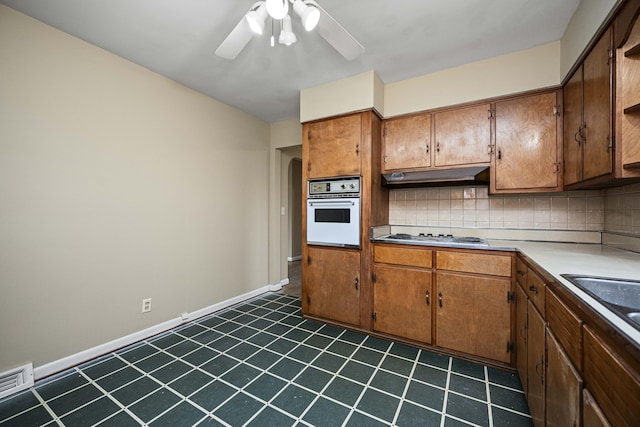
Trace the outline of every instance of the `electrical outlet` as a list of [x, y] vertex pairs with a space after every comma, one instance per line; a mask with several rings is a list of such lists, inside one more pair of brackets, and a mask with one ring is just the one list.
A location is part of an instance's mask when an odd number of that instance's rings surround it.
[[151, 310], [151, 303], [152, 299], [151, 298], [147, 298], [142, 300], [142, 313], [150, 312]]

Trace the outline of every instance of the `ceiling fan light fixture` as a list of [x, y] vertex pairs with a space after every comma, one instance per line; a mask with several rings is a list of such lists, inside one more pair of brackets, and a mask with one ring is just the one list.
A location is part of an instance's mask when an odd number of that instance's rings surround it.
[[260, 1], [255, 3], [249, 11], [245, 16], [245, 17], [248, 22], [251, 29], [255, 34], [262, 35], [264, 31], [265, 22], [268, 15], [264, 1]]
[[279, 43], [289, 46], [296, 43], [297, 39], [295, 34], [293, 33], [292, 28], [291, 19], [289, 15], [286, 15], [282, 21], [282, 27], [281, 32], [279, 38]]
[[320, 17], [320, 11], [317, 6], [313, 1], [294, 0], [293, 4], [293, 8], [295, 12], [300, 18], [303, 25], [306, 31], [312, 31], [317, 25], [319, 21]]
[[289, 0], [266, 0], [266, 9], [269, 15], [274, 19], [280, 20], [287, 16], [289, 9]]

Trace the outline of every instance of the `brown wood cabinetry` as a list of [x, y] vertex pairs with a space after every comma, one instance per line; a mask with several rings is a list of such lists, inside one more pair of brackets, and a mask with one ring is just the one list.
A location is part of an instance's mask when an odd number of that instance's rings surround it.
[[535, 427], [545, 426], [545, 323], [543, 317], [534, 306], [532, 301], [529, 299], [527, 310], [527, 322], [528, 326], [527, 333], [527, 375], [528, 379], [527, 398], [531, 415]]
[[357, 176], [361, 174], [362, 132], [362, 114], [355, 114], [341, 117], [304, 124], [303, 130], [303, 156], [306, 161], [307, 179], [342, 176]]
[[436, 255], [436, 318], [436, 332], [435, 341], [437, 346], [510, 364], [513, 343], [511, 333], [511, 306], [510, 302], [512, 261], [512, 255], [499, 253], [493, 254], [470, 252], [437, 250]]
[[390, 119], [385, 121], [383, 127], [383, 171], [388, 171], [418, 168], [427, 168], [431, 166], [431, 114], [426, 113], [416, 115], [406, 116]]
[[588, 326], [584, 326], [584, 380], [587, 388], [598, 403], [605, 418], [614, 426], [640, 426], [640, 375], [623, 360], [616, 353], [595, 331]]
[[431, 343], [431, 316], [432, 286], [432, 270], [378, 264], [373, 267], [376, 279], [374, 285], [374, 330], [379, 332], [429, 344]]
[[616, 153], [616, 164], [622, 166], [616, 172], [623, 178], [640, 176], [640, 19], [637, 19], [633, 26], [626, 41], [617, 51], [616, 67], [617, 71], [617, 91], [616, 95], [617, 111], [616, 141], [619, 149]]
[[582, 380], [579, 374], [558, 342], [550, 328], [547, 328], [546, 340], [547, 344], [546, 377], [546, 396], [545, 400], [546, 414], [546, 427], [581, 426], [581, 410]]
[[609, 174], [613, 171], [612, 94], [611, 78], [613, 69], [612, 29], [609, 29], [601, 38], [565, 86], [564, 160], [564, 184], [570, 185]]
[[607, 420], [599, 406], [593, 397], [587, 389], [583, 389], [583, 413], [582, 417], [583, 421], [583, 427], [611, 427], [611, 424]]
[[360, 251], [318, 247], [307, 247], [307, 258], [303, 260], [305, 269], [305, 283], [302, 296], [302, 308], [305, 313], [315, 316], [355, 326], [360, 326]]
[[492, 163], [491, 193], [542, 191], [560, 191], [562, 187], [561, 170], [562, 124], [561, 113], [561, 91], [553, 91], [495, 102], [495, 150]]
[[[527, 398], [535, 426], [640, 426], [640, 377], [636, 350], [629, 347], [629, 342], [620, 341], [620, 334], [611, 330], [607, 323], [602, 323], [594, 312], [561, 284], [548, 278], [546, 273], [529, 265], [519, 256], [516, 262], [517, 293], [516, 298], [517, 359], [516, 364]], [[538, 289], [538, 294], [520, 286], [525, 283]]]
[[378, 244], [374, 246], [374, 263], [373, 330], [379, 332], [428, 344], [432, 343], [432, 274], [432, 268], [433, 250], [422, 247]]
[[355, 250], [306, 245], [306, 190], [303, 195], [302, 228], [302, 315], [338, 324], [370, 330], [373, 292], [371, 281], [372, 267], [371, 243], [367, 237], [371, 226], [388, 224], [388, 190], [381, 185], [381, 120], [372, 110], [303, 124], [303, 144], [302, 148], [303, 162], [302, 179], [305, 184], [309, 179], [342, 176], [361, 176], [360, 220], [361, 250]]
[[490, 104], [478, 104], [449, 110], [439, 111], [434, 114], [434, 144], [435, 158], [434, 162], [436, 167], [447, 166], [458, 166], [480, 164], [489, 164], [490, 160], [491, 144], [491, 109]]
[[507, 298], [511, 287], [511, 280], [497, 277], [483, 277], [461, 273], [436, 271], [436, 346], [506, 363], [511, 361], [510, 347], [511, 339], [510, 316], [510, 305]]

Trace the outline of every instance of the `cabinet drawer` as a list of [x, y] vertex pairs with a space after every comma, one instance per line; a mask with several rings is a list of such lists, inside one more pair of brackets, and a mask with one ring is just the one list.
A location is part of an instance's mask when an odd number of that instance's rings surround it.
[[511, 277], [511, 256], [507, 255], [494, 255], [467, 253], [459, 252], [437, 251], [436, 260], [436, 268], [439, 269], [499, 276], [507, 277]]
[[525, 290], [528, 296], [532, 301], [536, 307], [544, 317], [546, 315], [545, 306], [545, 295], [546, 285], [540, 276], [531, 269], [529, 269], [527, 275], [527, 285], [525, 286]]
[[528, 268], [526, 264], [518, 257], [516, 261], [516, 279], [517, 281], [523, 288], [526, 287], [527, 281]]
[[567, 354], [573, 365], [582, 370], [582, 322], [550, 289], [546, 289], [546, 301], [547, 315], [546, 319], [556, 338]]
[[432, 268], [433, 264], [432, 257], [432, 250], [424, 249], [423, 248], [395, 246], [384, 246], [376, 245], [374, 251], [374, 262], [401, 265], [413, 266], [417, 267]]
[[640, 426], [640, 376], [630, 367], [609, 347], [599, 338], [593, 330], [585, 325], [584, 330], [584, 376], [585, 384], [596, 400], [604, 415], [613, 426]]

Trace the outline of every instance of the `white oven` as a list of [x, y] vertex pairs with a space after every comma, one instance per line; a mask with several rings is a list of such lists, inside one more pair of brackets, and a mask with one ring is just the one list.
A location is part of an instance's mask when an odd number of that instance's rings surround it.
[[360, 248], [360, 177], [347, 177], [343, 178], [316, 180], [308, 180], [307, 195], [307, 244], [319, 245]]

